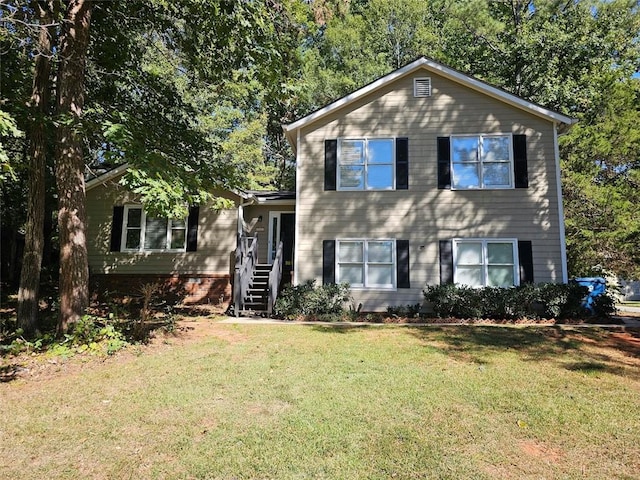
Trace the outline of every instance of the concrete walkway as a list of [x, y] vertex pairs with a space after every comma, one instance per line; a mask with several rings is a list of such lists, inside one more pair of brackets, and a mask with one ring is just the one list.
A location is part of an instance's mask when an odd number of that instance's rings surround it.
[[472, 324], [460, 322], [452, 323], [386, 323], [354, 322], [332, 322], [310, 321], [293, 321], [259, 317], [227, 317], [217, 323], [232, 324], [275, 325], [318, 325], [342, 327], [367, 327], [375, 326], [379, 327], [386, 326], [415, 327], [436, 326], [440, 327], [447, 326], [478, 326], [541, 327], [558, 326], [576, 328], [619, 328], [623, 327], [636, 328], [640, 328], [640, 318], [618, 316], [614, 316], [613, 319], [619, 320], [622, 324], [592, 324], [588, 323], [580, 324], [548, 324], [544, 323], [516, 324], [500, 324], [476, 322]]

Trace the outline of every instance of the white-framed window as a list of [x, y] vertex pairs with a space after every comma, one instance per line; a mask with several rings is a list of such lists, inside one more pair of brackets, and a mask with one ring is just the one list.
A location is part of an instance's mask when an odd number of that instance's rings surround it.
[[336, 241], [337, 250], [336, 259], [336, 283], [348, 282], [352, 288], [396, 288], [396, 253], [395, 240], [387, 239], [373, 239], [369, 240], [357, 239], [346, 239]]
[[395, 188], [395, 140], [391, 138], [371, 138], [367, 139], [340, 139], [338, 143], [337, 155], [338, 159], [338, 190], [391, 190]]
[[497, 134], [481, 135], [456, 135], [451, 137], [451, 163], [452, 189], [504, 189], [513, 188], [513, 151], [511, 134]]
[[507, 287], [519, 285], [519, 275], [517, 251], [517, 239], [453, 239], [454, 283], [475, 287], [490, 286]]
[[186, 234], [187, 224], [186, 219], [179, 219], [155, 218], [146, 215], [142, 206], [126, 205], [124, 211], [121, 246], [123, 251], [186, 251]]

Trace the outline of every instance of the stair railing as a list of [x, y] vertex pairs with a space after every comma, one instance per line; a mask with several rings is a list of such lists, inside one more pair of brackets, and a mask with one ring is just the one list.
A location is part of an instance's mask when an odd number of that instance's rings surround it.
[[271, 316], [277, 297], [282, 276], [283, 256], [283, 244], [280, 240], [276, 253], [269, 275], [268, 291], [267, 314]]
[[250, 237], [243, 235], [238, 235], [238, 243], [235, 256], [234, 281], [234, 307], [236, 317], [240, 317], [240, 311], [245, 309], [245, 299], [250, 286], [253, 281], [255, 266], [258, 262], [258, 241], [257, 237]]

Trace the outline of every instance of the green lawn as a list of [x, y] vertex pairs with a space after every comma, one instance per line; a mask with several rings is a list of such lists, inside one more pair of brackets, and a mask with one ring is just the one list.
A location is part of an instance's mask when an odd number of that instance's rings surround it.
[[489, 479], [638, 478], [640, 467], [640, 353], [631, 338], [601, 331], [548, 328], [454, 327], [432, 328], [400, 327], [338, 327], [283, 325], [233, 325], [211, 324], [207, 336], [188, 340], [170, 339], [136, 355], [131, 351], [106, 360], [74, 361], [63, 367], [47, 367], [44, 374], [0, 384], [0, 478], [137, 479], [172, 478], [183, 479], [388, 479]]

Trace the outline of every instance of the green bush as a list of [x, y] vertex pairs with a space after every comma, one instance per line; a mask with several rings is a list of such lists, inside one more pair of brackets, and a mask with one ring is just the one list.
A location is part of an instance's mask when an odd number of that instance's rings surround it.
[[[567, 284], [543, 283], [536, 285], [526, 285], [509, 288], [490, 287], [476, 288], [451, 284], [428, 286], [424, 289], [424, 297], [431, 305], [436, 316], [440, 317], [510, 319], [535, 318], [553, 318], [562, 319], [583, 318], [590, 314], [584, 306], [584, 300], [589, 290], [573, 281]], [[596, 315], [607, 316], [615, 312], [612, 296], [604, 294], [596, 298], [594, 305]]]
[[335, 317], [341, 315], [345, 312], [345, 304], [351, 300], [349, 285], [345, 283], [339, 284], [329, 284], [320, 286], [316, 286], [313, 280], [300, 285], [285, 287], [276, 301], [274, 308], [274, 314], [279, 317], [292, 319], [301, 316], [318, 315]]

